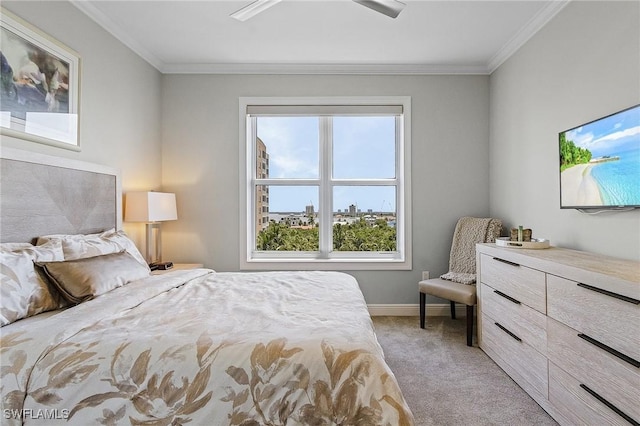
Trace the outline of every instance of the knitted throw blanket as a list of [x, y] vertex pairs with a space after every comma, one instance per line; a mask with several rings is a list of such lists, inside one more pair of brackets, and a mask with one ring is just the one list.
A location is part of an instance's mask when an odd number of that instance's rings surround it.
[[455, 229], [451, 248], [449, 266], [449, 272], [440, 276], [441, 279], [449, 280], [464, 284], [474, 284], [476, 281], [476, 256], [475, 247], [476, 243], [493, 242], [500, 234], [502, 224], [500, 220], [491, 218], [485, 218], [463, 217], [458, 222]]

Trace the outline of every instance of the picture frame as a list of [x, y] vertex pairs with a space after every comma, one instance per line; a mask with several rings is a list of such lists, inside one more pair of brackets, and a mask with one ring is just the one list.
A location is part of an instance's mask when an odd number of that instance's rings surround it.
[[2, 7], [0, 15], [0, 134], [26, 140], [73, 150], [80, 151], [79, 136], [80, 65], [81, 59], [78, 53]]

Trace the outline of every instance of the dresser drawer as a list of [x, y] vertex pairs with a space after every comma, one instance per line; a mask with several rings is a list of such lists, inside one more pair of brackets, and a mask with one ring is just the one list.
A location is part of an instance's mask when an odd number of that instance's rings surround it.
[[[617, 407], [618, 413], [615, 408], [611, 408], [591, 393], [589, 391], [597, 393], [597, 391], [573, 377], [551, 362], [549, 362], [549, 402], [568, 420], [575, 425], [612, 425], [629, 426], [629, 424], [638, 424], [639, 419], [631, 417], [629, 413], [624, 413]], [[587, 386], [588, 390], [580, 385]]]
[[631, 363], [622, 359], [591, 342], [580, 337], [584, 335], [550, 318], [547, 323], [548, 341], [548, 359], [564, 370], [580, 382], [585, 384], [633, 418], [640, 419], [640, 369]]
[[481, 283], [482, 305], [482, 312], [505, 327], [542, 354], [546, 356], [547, 348], [546, 326], [547, 320], [545, 315], [521, 303], [516, 299], [508, 294], [492, 288], [486, 284]]
[[545, 273], [496, 257], [490, 256], [484, 254], [480, 256], [481, 263], [480, 268], [481, 274], [480, 281], [495, 289], [510, 295], [524, 304], [533, 308], [542, 313], [546, 313], [546, 306]]
[[599, 341], [640, 362], [640, 305], [598, 292], [599, 288], [593, 286], [589, 286], [552, 275], [548, 275], [547, 280], [548, 306], [548, 315], [553, 318], [590, 337]]
[[548, 397], [548, 375], [547, 358], [532, 347], [524, 342], [514, 333], [499, 322], [482, 313], [483, 328], [482, 333], [482, 345], [499, 356], [505, 362], [518, 372], [533, 388], [546, 398]]

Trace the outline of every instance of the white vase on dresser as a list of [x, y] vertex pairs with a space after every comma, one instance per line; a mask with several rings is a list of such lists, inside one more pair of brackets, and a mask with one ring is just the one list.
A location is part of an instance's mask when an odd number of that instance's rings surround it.
[[638, 425], [640, 421], [640, 262], [613, 258], [584, 252], [553, 247], [542, 251], [499, 247], [494, 244], [479, 244], [477, 248], [478, 298], [478, 345], [560, 424], [617, 425]]

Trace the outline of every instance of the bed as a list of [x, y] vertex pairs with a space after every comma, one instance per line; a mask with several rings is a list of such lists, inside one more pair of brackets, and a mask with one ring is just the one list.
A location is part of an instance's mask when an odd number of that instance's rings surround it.
[[[73, 162], [69, 167], [58, 159], [3, 150], [1, 174], [2, 283], [0, 343], [2, 424], [94, 424], [293, 425], [413, 425], [413, 418], [379, 345], [357, 280], [344, 273], [309, 271], [238, 273], [216, 272], [208, 269], [180, 270], [152, 276], [135, 246], [120, 229], [120, 187], [118, 171]], [[21, 280], [39, 288], [14, 308], [8, 301], [19, 292]], [[33, 169], [37, 180], [46, 182], [46, 197], [39, 193], [33, 202], [25, 202], [24, 188], [34, 191]], [[91, 204], [90, 212], [78, 214], [79, 206]], [[75, 182], [67, 192], [59, 189], [67, 187], [69, 178]], [[92, 202], [83, 201], [88, 187]], [[46, 204], [48, 220], [40, 220]], [[91, 184], [82, 183], [86, 174]], [[39, 226], [29, 227], [30, 219]]]

